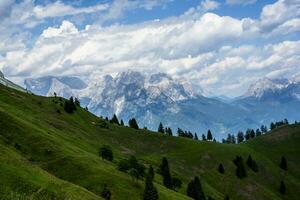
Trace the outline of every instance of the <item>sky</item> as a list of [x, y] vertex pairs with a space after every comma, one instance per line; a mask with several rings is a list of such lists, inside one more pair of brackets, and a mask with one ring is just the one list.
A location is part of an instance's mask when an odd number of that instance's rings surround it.
[[159, 72], [166, 73], [175, 78], [187, 80], [196, 87], [201, 87], [205, 94], [218, 96], [223, 95], [231, 97], [239, 96], [246, 92], [247, 88], [259, 78], [287, 78], [292, 80], [300, 76], [300, 0], [145, 0], [17, 0], [0, 0], [0, 70], [10, 79], [20, 84], [27, 78], [38, 77], [50, 75], [59, 76], [78, 76], [85, 80], [94, 77], [117, 73], [128, 70], [134, 70], [149, 74]]

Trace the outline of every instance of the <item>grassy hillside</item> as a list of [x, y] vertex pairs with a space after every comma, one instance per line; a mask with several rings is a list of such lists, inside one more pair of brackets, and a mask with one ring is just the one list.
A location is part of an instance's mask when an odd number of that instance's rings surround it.
[[[0, 199], [101, 199], [101, 191], [106, 183], [112, 194], [112, 199], [142, 199], [144, 180], [133, 181], [129, 175], [118, 170], [117, 166], [118, 160], [134, 155], [146, 166], [153, 165], [156, 170], [163, 156], [168, 157], [172, 175], [181, 178], [184, 186], [176, 192], [165, 188], [162, 184], [162, 178], [156, 173], [155, 178], [155, 184], [159, 192], [160, 199], [189, 199], [185, 194], [187, 183], [195, 176], [200, 176], [205, 194], [217, 199], [224, 199], [224, 195], [229, 195], [230, 199], [298, 199], [300, 184], [300, 162], [299, 158], [300, 148], [300, 126], [293, 125], [279, 128], [272, 132], [243, 144], [233, 145], [196, 141], [188, 139], [168, 136], [143, 130], [137, 130], [108, 123], [83, 109], [79, 109], [73, 114], [66, 113], [61, 105], [64, 100], [36, 96], [20, 92], [0, 85]], [[254, 173], [247, 167], [248, 176], [244, 179], [238, 179], [235, 174], [235, 166], [232, 161], [237, 155], [242, 155], [245, 161], [250, 153], [259, 165], [259, 173]], [[110, 145], [114, 154], [114, 161], [110, 162], [101, 159], [98, 152], [101, 145]], [[283, 172], [279, 167], [280, 158], [284, 155], [288, 162], [288, 172]], [[278, 188], [281, 180], [285, 181], [288, 192], [284, 195], [280, 194]], [[218, 173], [217, 168], [220, 162], [224, 164], [225, 174]]]

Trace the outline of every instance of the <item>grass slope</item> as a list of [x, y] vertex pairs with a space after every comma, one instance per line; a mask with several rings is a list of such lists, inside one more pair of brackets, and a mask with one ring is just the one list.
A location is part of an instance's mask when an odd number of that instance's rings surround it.
[[[173, 176], [180, 177], [183, 181], [183, 187], [177, 192], [169, 190], [162, 186], [161, 176], [155, 175], [155, 184], [158, 189], [160, 199], [189, 199], [185, 194], [187, 184], [195, 175], [200, 176], [204, 187], [205, 194], [217, 199], [224, 199], [224, 195], [229, 195], [231, 199], [297, 199], [300, 194], [300, 162], [299, 158], [300, 148], [300, 126], [288, 126], [277, 129], [273, 132], [239, 145], [233, 145], [196, 141], [183, 138], [171, 137], [143, 130], [136, 130], [125, 127], [108, 124], [109, 128], [102, 128], [106, 122], [88, 112], [83, 109], [78, 109], [74, 114], [68, 114], [63, 111], [59, 98], [46, 98], [20, 92], [0, 85], [0, 199], [16, 199], [15, 196], [22, 195], [29, 199], [101, 199], [100, 194], [104, 185], [107, 184], [112, 193], [112, 199], [141, 199], [143, 193], [144, 181], [133, 182], [130, 176], [117, 170], [117, 161], [133, 154], [146, 165], [152, 164], [157, 169], [163, 156], [168, 158]], [[236, 155], [242, 155], [245, 161], [249, 154], [257, 161], [260, 170], [257, 174], [247, 168], [248, 177], [242, 180], [238, 179], [235, 175], [235, 167], [232, 161]], [[98, 150], [103, 145], [108, 145], [112, 147], [115, 158], [113, 162], [104, 161], [98, 157]], [[289, 168], [287, 172], [280, 170], [278, 166], [282, 155], [286, 156]], [[281, 180], [285, 181], [287, 188], [287, 195], [279, 195], [278, 188]], [[222, 175], [217, 172], [218, 163], [223, 163], [226, 174]]]

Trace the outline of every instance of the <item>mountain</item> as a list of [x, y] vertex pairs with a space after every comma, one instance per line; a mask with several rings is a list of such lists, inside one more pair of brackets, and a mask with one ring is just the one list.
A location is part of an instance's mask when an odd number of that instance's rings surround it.
[[[0, 85], [0, 199], [11, 200], [19, 199], [30, 200], [48, 200], [52, 199], [61, 200], [98, 200], [103, 199], [101, 195], [105, 187], [111, 192], [111, 199], [125, 200], [129, 198], [133, 200], [142, 199], [144, 187], [144, 178], [134, 179], [127, 173], [118, 170], [119, 163], [123, 160], [133, 156], [148, 169], [152, 164], [155, 174], [153, 182], [158, 191], [159, 200], [187, 200], [186, 191], [188, 183], [196, 176], [200, 177], [201, 182], [205, 195], [217, 200], [223, 200], [228, 195], [230, 199], [239, 200], [259, 199], [264, 200], [274, 199], [293, 200], [299, 199], [300, 177], [300, 125], [288, 125], [279, 127], [268, 133], [240, 144], [224, 144], [206, 141], [198, 141], [186, 138], [169, 136], [141, 129], [137, 130], [108, 122], [79, 107], [72, 115], [65, 112], [62, 106], [66, 100], [61, 98], [37, 96], [22, 92]], [[156, 173], [164, 156], [168, 159], [171, 176], [178, 178], [182, 181], [182, 187], [175, 190], [171, 190], [164, 187], [161, 174]], [[232, 161], [238, 155], [242, 156], [247, 173], [247, 177], [240, 179], [236, 176], [236, 166]], [[109, 147], [113, 153], [113, 162], [103, 160], [99, 155], [99, 149], [104, 145]], [[258, 172], [253, 172], [246, 164], [246, 159], [250, 154], [258, 166]], [[279, 164], [282, 156], [286, 157], [288, 170], [284, 171], [280, 169]], [[282, 179], [286, 186], [286, 195], [279, 194], [279, 186]], [[224, 165], [225, 173], [221, 174], [217, 170], [220, 163]]]
[[292, 81], [285, 79], [272, 79], [264, 78], [259, 80], [254, 84], [251, 85], [246, 93], [231, 104], [234, 106], [236, 106], [247, 111], [251, 112], [253, 120], [257, 121], [264, 124], [268, 124], [272, 121], [277, 121], [286, 118], [292, 121], [300, 119], [300, 115], [298, 111], [300, 108], [300, 82], [296, 81]]
[[0, 84], [4, 85], [8, 87], [15, 88], [13, 89], [19, 90], [25, 92], [27, 92], [25, 89], [18, 85], [12, 82], [5, 78], [3, 73], [0, 71]]
[[88, 82], [87, 86], [79, 88], [71, 88], [71, 86], [65, 83], [58, 77], [44, 77], [37, 79], [33, 79], [25, 80], [25, 84], [30, 91], [35, 91], [39, 94], [50, 96], [55, 92], [60, 96], [68, 98], [72, 95], [80, 98], [82, 105], [87, 106], [90, 111], [99, 116], [110, 117], [115, 113], [120, 118], [127, 122], [130, 118], [135, 117], [141, 126], [145, 126], [152, 130], [156, 130], [160, 121], [166, 126], [170, 127], [175, 131], [180, 128], [194, 132], [203, 133], [210, 129], [215, 133], [214, 136], [218, 139], [225, 137], [228, 132], [235, 132], [238, 130], [243, 130], [250, 127], [256, 127], [260, 125], [249, 117], [248, 113], [244, 110], [223, 102], [217, 99], [204, 97], [199, 92], [195, 92], [194, 88], [185, 80], [176, 80], [163, 73], [153, 74], [148, 76], [134, 71], [128, 71], [117, 74], [115, 77], [109, 75], [102, 77], [92, 77]]

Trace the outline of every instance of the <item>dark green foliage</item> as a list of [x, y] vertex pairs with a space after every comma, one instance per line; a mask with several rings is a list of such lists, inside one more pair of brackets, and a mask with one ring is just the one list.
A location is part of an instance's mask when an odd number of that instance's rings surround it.
[[197, 140], [198, 140], [198, 137], [196, 133], [194, 135], [194, 139]]
[[180, 137], [193, 138], [194, 137], [192, 133], [189, 131], [183, 131], [182, 129], [178, 128], [177, 133], [178, 136]]
[[281, 181], [280, 184], [279, 191], [281, 194], [285, 194], [286, 192], [286, 187], [284, 181]]
[[258, 172], [258, 167], [256, 162], [254, 162], [256, 161], [252, 159], [251, 155], [249, 155], [246, 162], [248, 167], [254, 171], [254, 172]]
[[110, 121], [115, 124], [120, 125], [119, 121], [116, 115], [115, 116], [115, 113]]
[[165, 133], [164, 127], [163, 126], [161, 122], [160, 123], [158, 127], [158, 132], [161, 133]]
[[224, 199], [225, 200], [230, 200], [229, 196], [227, 194]]
[[150, 167], [149, 167], [147, 175], [151, 177], [153, 179], [154, 179], [155, 173], [154, 174], [154, 170], [151, 164]]
[[124, 124], [123, 120], [121, 120], [120, 125], [123, 126], [124, 126]]
[[266, 133], [268, 131], [267, 126], [262, 125], [260, 129], [262, 133]]
[[172, 178], [173, 187], [174, 189], [178, 188], [178, 189], [182, 187], [182, 182], [179, 178], [175, 177]]
[[103, 159], [110, 161], [113, 161], [113, 153], [110, 147], [105, 145], [106, 146], [102, 146], [100, 149], [99, 154], [102, 158]]
[[212, 134], [210, 130], [208, 130], [207, 135], [207, 140], [211, 141], [213, 138]]
[[132, 177], [132, 181], [138, 180], [140, 176], [140, 175], [137, 169], [133, 168], [131, 168], [130, 170], [129, 168], [128, 174]]
[[74, 103], [76, 106], [80, 107], [80, 102], [78, 98], [75, 98]]
[[255, 133], [256, 138], [257, 137], [262, 135], [262, 131], [261, 133], [260, 129], [257, 129]]
[[287, 171], [287, 161], [285, 157], [283, 156], [281, 157], [280, 168], [282, 169], [286, 171]]
[[164, 157], [162, 160], [162, 165], [161, 163], [160, 170], [161, 174], [163, 177], [163, 183], [167, 188], [172, 189], [173, 186], [172, 181], [171, 175], [170, 172], [168, 162], [166, 158]]
[[240, 131], [239, 133], [238, 131], [237, 138], [237, 142], [240, 143], [244, 141], [244, 133]]
[[195, 177], [194, 179], [189, 182], [186, 193], [188, 194], [186, 195], [196, 200], [205, 200], [205, 194], [204, 194], [200, 180], [198, 177]]
[[139, 127], [135, 118], [133, 118], [129, 120], [129, 124], [128, 122], [130, 128], [139, 129]]
[[129, 159], [125, 159], [121, 160], [118, 164], [118, 169], [121, 171], [125, 172], [129, 172], [129, 170], [134, 169], [137, 171], [138, 175], [138, 177], [143, 177], [145, 174], [145, 169], [144, 165], [139, 163], [135, 156], [131, 156]]
[[148, 174], [145, 181], [145, 187], [143, 197], [144, 200], [156, 200], [160, 197], [158, 197], [158, 193], [157, 190], [153, 184], [153, 180], [149, 174], [148, 172]]
[[165, 132], [166, 132], [167, 135], [172, 136], [173, 136], [172, 129], [169, 127], [167, 127]]
[[110, 200], [111, 196], [111, 193], [106, 184], [104, 184], [104, 187], [101, 193], [101, 196], [106, 200]]
[[61, 114], [61, 111], [58, 109], [55, 111], [59, 114]]
[[202, 141], [206, 141], [206, 138], [204, 134], [202, 134]]
[[210, 196], [209, 195], [207, 199], [209, 200], [213, 200], [215, 199]]
[[227, 144], [235, 144], [236, 142], [235, 136], [230, 134], [228, 134], [226, 141]]
[[250, 137], [253, 138], [255, 137], [255, 133], [253, 129], [252, 129], [250, 133]]
[[65, 101], [64, 104], [64, 110], [68, 113], [74, 113], [72, 112], [76, 111], [76, 106], [74, 102], [73, 97], [70, 97], [70, 99]]
[[226, 173], [225, 172], [225, 170], [222, 164], [219, 164], [218, 169], [218, 171], [222, 174]]
[[247, 175], [246, 170], [244, 166], [243, 160], [241, 156], [236, 156], [236, 157], [233, 161], [237, 168], [236, 169], [236, 173], [237, 177], [241, 179], [246, 177]]

